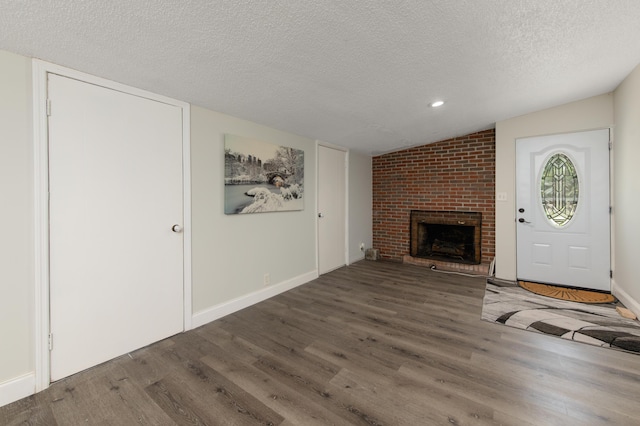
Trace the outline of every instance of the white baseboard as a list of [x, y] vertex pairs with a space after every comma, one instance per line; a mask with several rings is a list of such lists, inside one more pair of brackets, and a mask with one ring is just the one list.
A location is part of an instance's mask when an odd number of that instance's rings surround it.
[[6, 405], [23, 398], [35, 394], [35, 373], [29, 373], [2, 383], [0, 383], [0, 407]]
[[192, 317], [192, 328], [196, 328], [235, 312], [255, 304], [318, 278], [318, 271], [314, 270], [286, 281], [265, 288], [241, 297], [228, 301], [205, 310], [195, 313]]
[[612, 283], [612, 293], [623, 305], [634, 313], [640, 318], [640, 303], [634, 299], [625, 291], [613, 280]]

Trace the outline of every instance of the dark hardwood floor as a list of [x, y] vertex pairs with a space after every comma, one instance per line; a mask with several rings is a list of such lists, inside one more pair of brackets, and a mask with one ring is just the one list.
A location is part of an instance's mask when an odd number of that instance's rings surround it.
[[600, 425], [640, 425], [640, 356], [492, 324], [480, 320], [485, 279], [441, 274], [422, 267], [382, 262], [363, 261], [325, 275], [308, 284], [194, 330], [173, 337], [55, 383], [45, 391], [0, 408], [0, 425], [249, 425], [254, 424], [277, 425], [351, 424], [362, 425]]

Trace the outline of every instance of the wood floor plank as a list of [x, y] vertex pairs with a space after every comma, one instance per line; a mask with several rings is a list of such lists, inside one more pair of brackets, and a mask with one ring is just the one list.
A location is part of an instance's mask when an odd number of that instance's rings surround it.
[[282, 415], [293, 424], [303, 425], [347, 424], [343, 419], [324, 409], [292, 389], [276, 380], [269, 375], [251, 365], [238, 361], [234, 354], [221, 349], [214, 352], [205, 357], [202, 361], [256, 397], [264, 404]]
[[432, 358], [429, 364], [408, 362], [399, 369], [399, 374], [421, 381], [430, 382], [438, 386], [443, 394], [451, 394], [460, 395], [494, 409], [494, 420], [507, 416], [515, 421], [506, 424], [540, 424], [540, 418], [545, 418], [546, 424], [566, 424], [566, 418], [551, 411], [539, 401], [547, 395], [529, 390], [527, 399], [521, 398], [521, 377], [510, 377], [498, 376], [492, 371], [476, 368], [470, 373], [472, 366], [466, 365], [444, 358], [436, 360]]
[[174, 343], [163, 345], [159, 341], [157, 345], [153, 345], [136, 351], [126, 356], [117, 358], [113, 362], [118, 364], [125, 372], [129, 381], [134, 382], [143, 388], [161, 379], [179, 366], [178, 364], [167, 360], [163, 355], [169, 348], [173, 347]]
[[[170, 376], [172, 380], [167, 383], [162, 383], [174, 400], [175, 391], [171, 392], [171, 386], [180, 383], [181, 394], [187, 394], [189, 401], [188, 409], [197, 414], [197, 418], [203, 420], [205, 425], [224, 419], [227, 424], [265, 424], [278, 425], [285, 419], [263, 404], [259, 400], [236, 384], [226, 378], [219, 372], [211, 368], [200, 360], [203, 356], [199, 353], [203, 347], [207, 348], [206, 353], [215, 352], [215, 345], [200, 338], [194, 338], [189, 340], [200, 342], [200, 346], [196, 348], [189, 346], [177, 346], [171, 349], [170, 357], [182, 365], [182, 371], [177, 370]], [[186, 408], [183, 403], [182, 408]], [[205, 420], [208, 416], [210, 420]]]
[[157, 410], [151, 398], [145, 398], [136, 382], [131, 381], [125, 376], [121, 374], [114, 375], [108, 375], [93, 382], [100, 387], [99, 397], [100, 401], [99, 405], [104, 414], [105, 419], [101, 422], [104, 424], [118, 424], [157, 425], [170, 423], [170, 417], [163, 412]]
[[252, 364], [262, 355], [270, 353], [251, 342], [241, 337], [227, 331], [222, 328], [221, 323], [216, 322], [205, 325], [193, 331], [216, 345], [214, 347], [220, 347], [228, 351], [233, 353], [238, 360], [246, 364]]
[[373, 406], [364, 406], [343, 394], [326, 380], [316, 376], [311, 372], [282, 362], [278, 359], [270, 357], [263, 357], [253, 365], [270, 376], [304, 396], [313, 402], [329, 411], [333, 414], [343, 418], [346, 423], [360, 425], [379, 425], [386, 424], [373, 413], [379, 409]]
[[[404, 407], [401, 412], [394, 412], [395, 417], [391, 420], [391, 424], [407, 424], [407, 418], [414, 420], [419, 419], [427, 424], [434, 424], [447, 423], [455, 420], [459, 424], [467, 424], [470, 420], [471, 424], [493, 424], [492, 416], [494, 411], [490, 406], [481, 404], [474, 404], [469, 398], [464, 404], [451, 393], [442, 393], [441, 400], [433, 395], [437, 393], [430, 381], [419, 382], [407, 375], [401, 377], [396, 370], [380, 368], [372, 369], [368, 359], [347, 351], [339, 352], [339, 349], [326, 344], [316, 343], [306, 349], [332, 360], [343, 367], [340, 373], [330, 382], [338, 387], [349, 388], [351, 392], [357, 392], [369, 405], [372, 399], [384, 400], [387, 405]], [[453, 409], [448, 412], [443, 411], [444, 407], [452, 408], [457, 402], [470, 412], [462, 413]], [[465, 420], [461, 419], [461, 414], [464, 418], [469, 417]], [[402, 416], [408, 417], [403, 420]]]
[[581, 422], [581, 424], [598, 424], [597, 419], [606, 419], [613, 424], [627, 424], [628, 419], [625, 413], [632, 408], [627, 401], [616, 398], [609, 395], [609, 387], [605, 380], [597, 386], [585, 386], [581, 383], [568, 380], [564, 372], [549, 373], [541, 364], [530, 364], [526, 367], [520, 362], [513, 363], [500, 360], [485, 354], [479, 354], [473, 358], [480, 368], [486, 368], [493, 370], [499, 368], [503, 370], [503, 374], [509, 374], [527, 383], [528, 394], [534, 402], [552, 413], [564, 415], [573, 422]]
[[[304, 352], [303, 348], [307, 346], [307, 342], [297, 346], [299, 342], [292, 338], [287, 333], [276, 330], [269, 332], [259, 329], [250, 329], [243, 320], [242, 322], [231, 324], [225, 324], [225, 329], [243, 336], [270, 352], [268, 358], [276, 357], [283, 362], [298, 366], [309, 374], [313, 374], [319, 381], [327, 381], [337, 373], [336, 366], [326, 361], [311, 354]], [[267, 358], [267, 356], [261, 356], [258, 361]]]
[[[72, 425], [79, 424], [95, 424], [103, 422], [109, 418], [109, 408], [111, 404], [108, 392], [100, 382], [102, 377], [98, 376], [91, 379], [78, 382], [72, 381], [63, 387], [58, 387], [51, 392], [51, 408], [58, 424], [68, 424]], [[92, 410], [86, 409], [92, 406], [96, 407]], [[107, 401], [103, 405], [103, 397]]]
[[[419, 382], [410, 377], [398, 375], [390, 377], [373, 373], [366, 374], [358, 374], [344, 368], [331, 382], [334, 386], [345, 388], [366, 406], [376, 406], [376, 401], [385, 401], [386, 406], [403, 407], [393, 412], [393, 417], [389, 419], [389, 424], [408, 424], [413, 421], [419, 424], [450, 424], [465, 425], [469, 424], [484, 425], [494, 424], [493, 419], [493, 409], [485, 405], [476, 403], [459, 395], [443, 393], [429, 382]], [[384, 407], [380, 407], [380, 416], [388, 416], [392, 413], [386, 413]]]
[[147, 393], [164, 413], [172, 419], [175, 425], [193, 425], [198, 426], [210, 424], [216, 424], [215, 415], [215, 410], [210, 411], [206, 410], [199, 411], [198, 409], [193, 407], [194, 401], [198, 396], [191, 393], [184, 389], [179, 380], [175, 380], [174, 377], [168, 377], [150, 385], [145, 389]]
[[41, 401], [41, 393], [24, 398], [13, 403], [0, 408], [0, 424], [8, 426], [29, 425], [57, 426], [58, 424], [53, 414], [50, 404], [46, 401]]
[[123, 425], [127, 424], [193, 425], [432, 425], [640, 425], [640, 356], [481, 321], [485, 279], [439, 273], [423, 267], [386, 262], [362, 261], [319, 277], [312, 282], [188, 332], [180, 334], [59, 381], [42, 392], [0, 408], [0, 425]]
[[[149, 386], [146, 391], [170, 417], [178, 424], [194, 424], [211, 425], [215, 424], [238, 425], [279, 425], [284, 419], [240, 387], [206, 365], [200, 362], [195, 362], [186, 367], [190, 371], [186, 377], [175, 373]], [[190, 375], [198, 376], [195, 381]]]

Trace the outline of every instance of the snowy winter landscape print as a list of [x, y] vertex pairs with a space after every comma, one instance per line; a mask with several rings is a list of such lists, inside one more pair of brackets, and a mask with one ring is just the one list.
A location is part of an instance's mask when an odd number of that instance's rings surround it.
[[237, 214], [282, 211], [303, 210], [304, 156], [304, 151], [288, 147], [271, 144], [235, 135], [225, 134], [225, 214]]

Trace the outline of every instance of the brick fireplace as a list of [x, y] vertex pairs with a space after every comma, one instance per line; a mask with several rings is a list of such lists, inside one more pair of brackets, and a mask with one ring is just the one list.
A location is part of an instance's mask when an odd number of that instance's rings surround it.
[[[372, 160], [373, 178], [373, 246], [379, 250], [380, 258], [393, 261], [404, 262], [474, 273], [486, 273], [495, 253], [495, 131], [491, 129], [460, 137], [377, 156]], [[456, 258], [456, 246], [450, 242], [439, 248], [440, 253], [428, 255], [415, 253], [411, 238], [411, 211], [421, 211], [454, 215], [452, 221], [464, 221], [472, 214], [480, 218], [477, 229], [478, 247], [473, 260]], [[461, 213], [466, 219], [455, 219], [455, 212]]]

